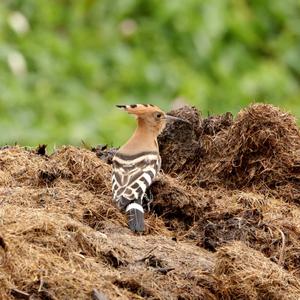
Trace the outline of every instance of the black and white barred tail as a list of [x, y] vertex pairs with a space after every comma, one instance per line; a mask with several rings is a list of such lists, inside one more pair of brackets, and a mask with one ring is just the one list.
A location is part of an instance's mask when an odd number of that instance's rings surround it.
[[145, 151], [147, 152], [142, 152], [132, 155], [125, 155], [121, 153], [116, 153], [113, 159], [112, 190], [113, 194], [113, 198], [119, 208], [127, 213], [128, 217], [129, 228], [133, 231], [137, 232], [144, 231], [144, 217], [143, 202], [146, 191], [153, 181], [160, 168], [161, 160], [158, 151]]
[[126, 208], [126, 212], [128, 216], [128, 225], [131, 230], [135, 232], [143, 232], [144, 230], [144, 211], [142, 205], [141, 205], [137, 203], [133, 202], [134, 203], [130, 203]]

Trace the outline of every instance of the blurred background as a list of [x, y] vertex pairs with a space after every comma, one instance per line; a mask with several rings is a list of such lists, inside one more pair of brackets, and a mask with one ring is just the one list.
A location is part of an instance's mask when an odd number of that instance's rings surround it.
[[182, 104], [195, 105], [205, 115], [222, 113], [229, 111], [235, 113], [250, 103], [257, 102], [271, 103], [291, 112], [299, 119], [300, 115], [300, 0], [209, 0], [173, 0], [169, 1], [153, 0], [77, 0], [44, 1], [30, 0], [0, 0], [0, 144], [17, 142], [23, 145], [35, 146], [40, 143], [46, 143], [51, 148], [64, 144], [80, 145], [82, 140], [91, 145], [107, 143], [116, 146], [125, 141], [133, 130], [135, 122], [133, 118], [115, 108], [114, 104], [137, 103], [154, 103], [167, 110]]

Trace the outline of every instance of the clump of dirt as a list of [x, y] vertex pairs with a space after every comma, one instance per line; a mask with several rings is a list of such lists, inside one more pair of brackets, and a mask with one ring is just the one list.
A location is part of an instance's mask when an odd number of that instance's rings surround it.
[[214, 136], [215, 135], [219, 132], [228, 128], [233, 124], [233, 115], [229, 112], [226, 113], [222, 115], [213, 116], [209, 116], [208, 118], [203, 119], [202, 126], [201, 125], [202, 130], [202, 134]]
[[213, 181], [211, 174], [202, 173], [198, 176], [203, 164], [209, 164], [214, 156], [218, 156], [220, 152], [218, 148], [222, 149], [223, 145], [221, 145], [220, 140], [216, 141], [216, 135], [221, 134], [229, 128], [233, 122], [233, 118], [231, 113], [227, 113], [223, 115], [211, 116], [207, 118], [203, 118], [200, 112], [194, 107], [186, 106], [172, 111], [168, 114], [181, 118], [189, 123], [179, 121], [167, 123], [166, 128], [158, 138], [160, 152], [162, 159], [162, 167], [165, 172], [169, 174], [175, 173], [183, 178], [188, 178], [190, 183], [199, 182], [205, 175], [209, 177], [209, 182]]
[[96, 153], [96, 154], [100, 159], [108, 164], [112, 164], [112, 161], [113, 157], [117, 151], [117, 148], [109, 148], [108, 145], [97, 145], [96, 147], [92, 147], [91, 150]]
[[174, 173], [179, 174], [185, 170], [187, 165], [193, 164], [195, 155], [201, 156], [201, 144], [198, 143], [198, 140], [200, 125], [202, 121], [201, 117], [196, 108], [193, 107], [188, 109], [182, 108], [168, 114], [179, 117], [189, 122], [184, 122], [179, 120], [173, 121], [169, 121], [166, 126], [166, 128], [161, 134], [158, 139], [162, 161], [162, 167], [164, 171], [170, 174]]
[[51, 155], [47, 155], [45, 144], [33, 150], [15, 146], [7, 146], [0, 149], [0, 265], [0, 299], [91, 299], [99, 296], [111, 299], [298, 299], [300, 292], [300, 239], [299, 176], [299, 130], [291, 116], [270, 105], [253, 105], [241, 111], [234, 121], [230, 113], [205, 118], [194, 108], [185, 108], [169, 113], [185, 119], [190, 123], [177, 121], [169, 124], [159, 139], [164, 171], [153, 184], [150, 190], [155, 198], [150, 211], [145, 214], [146, 231], [144, 235], [134, 235], [127, 227], [126, 216], [115, 207], [111, 199], [111, 160], [116, 149], [100, 146], [92, 150], [69, 146], [60, 148]]

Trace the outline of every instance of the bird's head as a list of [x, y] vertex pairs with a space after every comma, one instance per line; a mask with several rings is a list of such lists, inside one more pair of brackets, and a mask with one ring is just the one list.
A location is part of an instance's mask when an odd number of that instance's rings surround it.
[[150, 104], [132, 104], [130, 105], [117, 105], [117, 107], [121, 108], [128, 112], [130, 114], [134, 114], [137, 118], [140, 125], [146, 126], [152, 130], [158, 135], [162, 132], [166, 125], [167, 121], [172, 120], [179, 120], [184, 121], [182, 119], [168, 115], [158, 107], [154, 105]]

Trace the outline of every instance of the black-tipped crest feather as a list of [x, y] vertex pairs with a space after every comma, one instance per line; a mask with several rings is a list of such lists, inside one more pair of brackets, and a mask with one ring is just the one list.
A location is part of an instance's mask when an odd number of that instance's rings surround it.
[[126, 105], [116, 105], [116, 107], [126, 109]]

